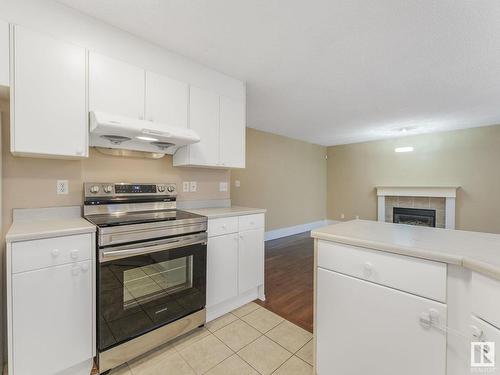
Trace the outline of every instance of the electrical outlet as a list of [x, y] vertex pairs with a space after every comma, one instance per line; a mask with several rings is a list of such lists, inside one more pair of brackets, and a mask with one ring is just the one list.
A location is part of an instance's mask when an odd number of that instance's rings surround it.
[[235, 180], [235, 187], [240, 187], [241, 185], [240, 180]]
[[196, 192], [197, 190], [197, 182], [195, 181], [191, 181], [190, 184], [190, 192]]
[[56, 191], [58, 195], [65, 195], [69, 193], [69, 185], [68, 180], [57, 180], [56, 187]]
[[228, 183], [226, 182], [220, 182], [219, 185], [219, 191], [222, 192], [227, 192], [228, 190]]
[[189, 192], [190, 188], [190, 182], [186, 181], [184, 181], [183, 184], [183, 192]]

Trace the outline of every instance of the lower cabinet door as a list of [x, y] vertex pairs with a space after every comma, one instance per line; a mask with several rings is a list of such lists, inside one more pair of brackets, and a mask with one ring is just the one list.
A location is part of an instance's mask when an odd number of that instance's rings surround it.
[[240, 294], [258, 286], [263, 284], [264, 272], [264, 229], [257, 229], [241, 232], [240, 231], [239, 246], [239, 282], [238, 282]]
[[90, 261], [75, 263], [16, 274], [12, 278], [12, 297], [13, 375], [51, 375], [92, 358], [92, 273]]
[[238, 234], [231, 234], [208, 238], [207, 253], [207, 300], [206, 305], [210, 307], [218, 304], [238, 295]]
[[317, 348], [317, 374], [322, 375], [338, 374], [344, 375], [446, 375], [446, 334], [439, 329], [427, 326], [421, 319], [426, 319], [431, 311], [434, 319], [440, 326], [446, 326], [446, 305], [434, 301], [323, 269], [318, 267], [317, 278]]

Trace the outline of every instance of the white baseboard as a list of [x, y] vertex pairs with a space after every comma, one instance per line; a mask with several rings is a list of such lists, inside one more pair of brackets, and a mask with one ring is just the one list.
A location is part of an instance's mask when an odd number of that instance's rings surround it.
[[271, 240], [288, 236], [305, 232], [318, 228], [330, 225], [338, 222], [334, 220], [322, 220], [314, 222], [283, 228], [282, 228], [265, 232], [265, 241]]

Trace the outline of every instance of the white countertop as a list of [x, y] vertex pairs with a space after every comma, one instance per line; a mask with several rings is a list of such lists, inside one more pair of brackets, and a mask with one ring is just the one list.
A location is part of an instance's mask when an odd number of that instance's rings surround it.
[[81, 207], [77, 206], [70, 207], [29, 209], [18, 210], [14, 212], [14, 220], [9, 230], [6, 235], [6, 242], [13, 242], [38, 239], [71, 235], [86, 233], [92, 233], [96, 231], [96, 227], [92, 224], [80, 216]]
[[229, 207], [208, 208], [192, 209], [184, 209], [186, 211], [201, 215], [206, 216], [210, 219], [237, 216], [254, 214], [265, 213], [267, 209], [253, 208], [237, 206], [231, 206]]
[[500, 280], [500, 235], [487, 233], [441, 229], [363, 220], [354, 220], [336, 224], [315, 230], [310, 233], [313, 238], [331, 241], [383, 251], [448, 263], [462, 266]]

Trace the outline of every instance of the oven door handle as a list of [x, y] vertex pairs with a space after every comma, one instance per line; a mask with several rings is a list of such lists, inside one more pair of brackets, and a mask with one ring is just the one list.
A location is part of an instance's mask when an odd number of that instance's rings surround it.
[[129, 244], [126, 249], [120, 250], [120, 247], [111, 250], [105, 249], [100, 249], [100, 263], [112, 260], [157, 252], [190, 245], [201, 244], [207, 244], [207, 233], [200, 233], [200, 234], [189, 236], [184, 236], [177, 238], [166, 240], [159, 243], [157, 242], [153, 245], [138, 247], [132, 247], [131, 249]]

